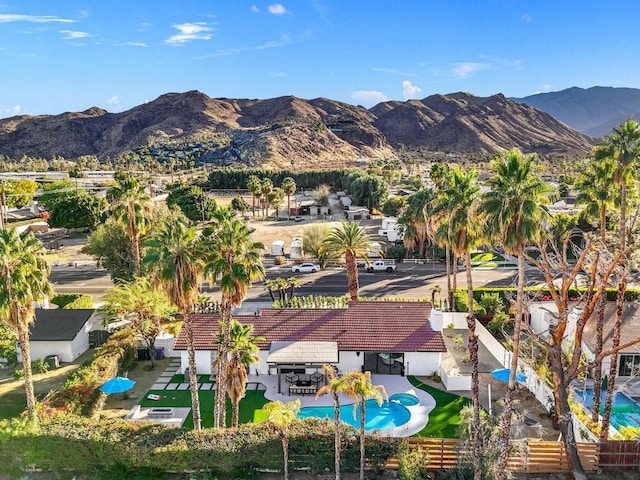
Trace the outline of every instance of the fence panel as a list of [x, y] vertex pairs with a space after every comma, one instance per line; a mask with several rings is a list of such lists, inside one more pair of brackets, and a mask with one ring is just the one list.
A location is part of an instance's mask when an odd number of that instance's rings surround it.
[[631, 441], [613, 441], [609, 442], [600, 442], [600, 451], [599, 466], [604, 470], [640, 470], [640, 446], [637, 442]]

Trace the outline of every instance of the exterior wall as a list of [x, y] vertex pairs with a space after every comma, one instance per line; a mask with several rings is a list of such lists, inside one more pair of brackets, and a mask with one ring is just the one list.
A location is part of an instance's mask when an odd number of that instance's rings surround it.
[[173, 346], [175, 343], [175, 338], [168, 334], [163, 334], [156, 339], [155, 344], [156, 348], [163, 347], [164, 349], [164, 353], [165, 357], [171, 357], [180, 358], [181, 356], [180, 351], [173, 350]]
[[[210, 351], [196, 350], [195, 355], [196, 368], [197, 374], [202, 375], [210, 375], [212, 372], [212, 352]], [[184, 373], [188, 367], [188, 355], [186, 350], [182, 350], [184, 351], [180, 351], [181, 365], [180, 373]]]
[[345, 373], [351, 371], [360, 371], [363, 365], [364, 359], [364, 354], [362, 351], [358, 357], [356, 352], [350, 351], [339, 351], [339, 361], [338, 368], [340, 372]]
[[72, 341], [70, 346], [72, 357], [73, 357], [71, 361], [75, 360], [77, 358], [89, 349], [89, 332], [91, 328], [91, 324], [87, 322]]
[[442, 354], [439, 352], [405, 352], [404, 357], [405, 375], [430, 375], [439, 370], [440, 363]]
[[467, 391], [471, 390], [471, 375], [448, 375], [444, 368], [439, 368], [439, 374], [444, 385], [447, 391]]
[[[49, 355], [58, 355], [60, 362], [71, 362], [75, 359], [73, 355], [72, 342], [70, 341], [35, 341], [30, 343], [30, 350], [31, 360], [34, 361], [38, 359], [43, 359]], [[21, 360], [21, 355], [19, 355], [19, 360]]]

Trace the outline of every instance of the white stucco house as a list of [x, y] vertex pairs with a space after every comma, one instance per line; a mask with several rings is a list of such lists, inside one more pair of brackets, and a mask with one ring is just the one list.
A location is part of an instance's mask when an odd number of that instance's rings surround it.
[[[340, 371], [365, 370], [380, 374], [403, 375], [429, 375], [438, 371], [442, 355], [446, 350], [442, 332], [442, 313], [433, 310], [429, 302], [350, 302], [347, 308], [333, 309], [261, 309], [254, 315], [233, 315], [240, 323], [254, 325], [254, 335], [264, 337], [264, 341], [258, 343], [260, 363], [251, 367], [251, 374], [265, 375], [293, 373], [311, 374], [321, 368], [324, 363], [332, 364]], [[197, 374], [211, 374], [213, 370], [212, 364], [216, 357], [216, 342], [219, 316], [198, 314], [192, 316], [196, 355]], [[182, 328], [173, 349], [181, 352], [181, 371], [186, 371], [188, 364], [186, 334]]]

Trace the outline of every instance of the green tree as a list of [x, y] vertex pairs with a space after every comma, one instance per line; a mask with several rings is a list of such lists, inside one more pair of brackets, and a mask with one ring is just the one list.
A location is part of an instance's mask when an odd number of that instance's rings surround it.
[[303, 229], [303, 251], [316, 259], [323, 269], [333, 257], [326, 250], [322, 248], [323, 243], [329, 235], [331, 228], [325, 223], [315, 223], [308, 226]]
[[[213, 224], [204, 231], [206, 253], [204, 274], [214, 283], [218, 283], [221, 291], [221, 304], [220, 313], [222, 325], [223, 337], [218, 347], [218, 365], [215, 382], [219, 385], [226, 385], [226, 364], [229, 342], [232, 308], [241, 304], [253, 282], [260, 280], [264, 277], [264, 267], [261, 254], [264, 249], [263, 244], [252, 240], [253, 229], [249, 228], [246, 221], [239, 219], [227, 209], [220, 209], [214, 218]], [[216, 392], [214, 410], [214, 427], [219, 428], [224, 427], [226, 416], [225, 391], [219, 388]]]
[[360, 480], [364, 480], [365, 458], [366, 460], [365, 443], [366, 434], [365, 430], [366, 408], [366, 400], [372, 398], [376, 400], [378, 405], [382, 405], [384, 399], [388, 397], [385, 387], [382, 385], [373, 385], [370, 371], [360, 372], [356, 371], [352, 371], [345, 374], [344, 379], [346, 386], [344, 392], [346, 394], [354, 400], [354, 419], [359, 406], [360, 414]]
[[41, 244], [30, 231], [19, 235], [16, 229], [2, 228], [0, 232], [0, 321], [17, 333], [22, 357], [27, 410], [30, 421], [37, 427], [38, 423], [36, 408], [36, 401], [33, 385], [29, 338], [29, 327], [35, 319], [34, 302], [52, 294], [52, 289], [48, 279], [50, 269], [44, 257], [45, 252]]
[[356, 223], [342, 221], [339, 225], [331, 230], [329, 234], [323, 243], [321, 251], [337, 258], [344, 256], [345, 257], [349, 294], [352, 301], [356, 301], [358, 298], [359, 285], [358, 280], [357, 257], [361, 257], [369, 264], [367, 250], [372, 242], [371, 237], [367, 234], [365, 229]]
[[6, 182], [5, 181], [3, 186], [5, 191], [6, 205], [10, 208], [23, 208], [30, 204], [34, 197], [38, 187], [38, 184], [32, 180], [10, 180]]
[[516, 374], [518, 370], [518, 362], [523, 315], [525, 304], [524, 296], [525, 278], [525, 247], [540, 237], [542, 224], [548, 215], [548, 210], [544, 205], [551, 190], [533, 170], [537, 157], [533, 154], [525, 156], [518, 150], [512, 150], [501, 154], [492, 161], [492, 175], [488, 180], [491, 190], [485, 194], [481, 208], [485, 216], [484, 228], [490, 237], [498, 241], [507, 253], [516, 255], [518, 259], [518, 277], [515, 320], [514, 326], [512, 358], [507, 392], [505, 398], [499, 461], [496, 479], [503, 480], [507, 463]]
[[297, 187], [295, 180], [291, 177], [287, 177], [282, 180], [281, 188], [287, 197], [287, 215], [290, 221], [291, 206], [290, 208], [290, 199], [291, 195], [295, 194]]
[[[264, 337], [257, 337], [253, 335], [253, 326], [240, 324], [236, 319], [231, 321], [229, 328], [228, 351], [228, 360], [226, 363], [226, 391], [231, 401], [232, 407], [232, 427], [237, 429], [239, 421], [239, 403], [246, 393], [247, 373], [247, 369], [250, 365], [259, 363], [259, 348], [257, 343], [263, 341]], [[219, 344], [224, 343], [224, 329], [227, 327], [221, 323], [219, 334]]]
[[198, 299], [199, 287], [204, 269], [202, 242], [202, 238], [194, 228], [186, 225], [178, 217], [162, 226], [156, 234], [145, 242], [147, 250], [144, 259], [144, 264], [150, 267], [151, 277], [154, 284], [160, 285], [182, 316], [187, 340], [187, 350], [189, 366], [189, 380], [192, 403], [192, 410], [194, 429], [199, 430], [201, 426], [201, 419], [195, 356], [195, 351], [192, 320], [190, 315]]
[[204, 191], [199, 186], [182, 184], [171, 191], [167, 197], [167, 204], [169, 207], [178, 206], [187, 218], [193, 222], [204, 222], [211, 219], [217, 208], [216, 201], [212, 198], [208, 197]]
[[355, 178], [351, 184], [350, 191], [354, 198], [354, 202], [358, 205], [366, 205], [371, 210], [375, 209], [379, 210], [386, 200], [388, 196], [388, 185], [383, 179], [377, 176], [366, 175]]
[[14, 364], [17, 360], [17, 353], [16, 344], [18, 340], [16, 332], [11, 329], [4, 323], [0, 323], [0, 358], [6, 358], [9, 364]]
[[268, 204], [272, 206], [272, 207], [276, 209], [276, 218], [279, 218], [279, 210], [282, 206], [284, 199], [285, 194], [283, 190], [279, 187], [275, 187], [268, 193]]
[[255, 175], [250, 175], [247, 181], [247, 188], [252, 195], [252, 216], [255, 216], [255, 208], [256, 198], [261, 195], [262, 184], [260, 178]]
[[104, 221], [108, 204], [105, 199], [96, 197], [82, 190], [65, 196], [54, 204], [50, 211], [49, 225], [53, 227], [72, 228], [88, 228], [93, 230]]
[[296, 419], [301, 406], [300, 400], [296, 400], [285, 403], [277, 401], [267, 403], [263, 408], [269, 415], [268, 422], [274, 429], [281, 440], [283, 451], [284, 480], [289, 480], [288, 459], [289, 435], [289, 428]]
[[156, 359], [155, 342], [161, 331], [162, 325], [173, 320], [175, 312], [175, 308], [169, 301], [165, 292], [155, 288], [147, 278], [137, 278], [131, 282], [119, 284], [107, 290], [103, 298], [104, 304], [99, 310], [103, 315], [103, 321], [105, 325], [124, 320], [128, 321], [135, 334], [145, 342], [150, 356], [152, 370], [156, 365]]
[[101, 265], [110, 273], [111, 277], [114, 282], [123, 281], [129, 281], [133, 279], [135, 275], [133, 252], [130, 238], [127, 236], [124, 225], [113, 217], [109, 217], [104, 223], [98, 226], [96, 230], [89, 235], [87, 244], [82, 251], [94, 257], [99, 265]]
[[433, 236], [434, 227], [433, 222], [434, 216], [432, 211], [432, 207], [435, 197], [434, 191], [430, 189], [423, 189], [408, 197], [406, 208], [399, 218], [398, 223], [404, 236], [403, 243], [408, 252], [409, 258], [413, 258], [413, 251], [417, 246], [419, 258], [425, 258], [426, 241]]
[[244, 217], [245, 212], [249, 209], [249, 205], [243, 197], [238, 195], [233, 198], [231, 202], [231, 207], [233, 210], [241, 212]]
[[382, 208], [383, 215], [394, 216], [398, 216], [407, 203], [407, 198], [403, 196], [393, 196], [386, 200]]
[[263, 219], [268, 218], [270, 204], [269, 201], [269, 196], [273, 189], [274, 188], [272, 180], [269, 178], [265, 178], [261, 180], [260, 192], [263, 214]]
[[57, 180], [49, 183], [43, 183], [41, 188], [43, 193], [38, 198], [38, 204], [46, 210], [51, 211], [55, 203], [64, 199], [69, 196], [73, 195], [77, 191], [84, 191], [84, 188], [78, 189], [76, 184], [72, 181], [68, 180]]

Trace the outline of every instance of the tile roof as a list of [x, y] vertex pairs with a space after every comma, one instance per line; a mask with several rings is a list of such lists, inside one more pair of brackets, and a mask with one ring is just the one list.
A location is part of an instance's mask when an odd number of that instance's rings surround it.
[[[636, 302], [625, 302], [621, 332], [620, 344], [624, 344], [638, 338], [638, 331], [640, 327], [640, 303]], [[606, 306], [603, 330], [603, 347], [605, 350], [611, 348], [613, 344], [613, 332], [616, 319], [616, 307], [615, 302], [609, 301]], [[589, 348], [593, 351], [595, 350], [597, 335], [597, 308], [587, 321], [583, 334], [583, 340]], [[619, 353], [632, 353], [636, 354], [640, 353], [640, 344], [636, 344], [625, 349]]]
[[[431, 304], [427, 302], [350, 302], [347, 309], [263, 309], [256, 315], [237, 315], [233, 317], [242, 323], [254, 325], [254, 334], [266, 338], [259, 345], [262, 350], [268, 350], [272, 341], [336, 341], [340, 351], [411, 352], [442, 352], [446, 351], [442, 333], [433, 331], [429, 323]], [[213, 350], [219, 319], [218, 315], [206, 315], [198, 314], [192, 316], [195, 345], [196, 350]], [[173, 349], [186, 350], [186, 336], [183, 328], [176, 341]]]
[[94, 309], [36, 309], [35, 322], [30, 328], [30, 341], [60, 341], [73, 340], [93, 314]]

